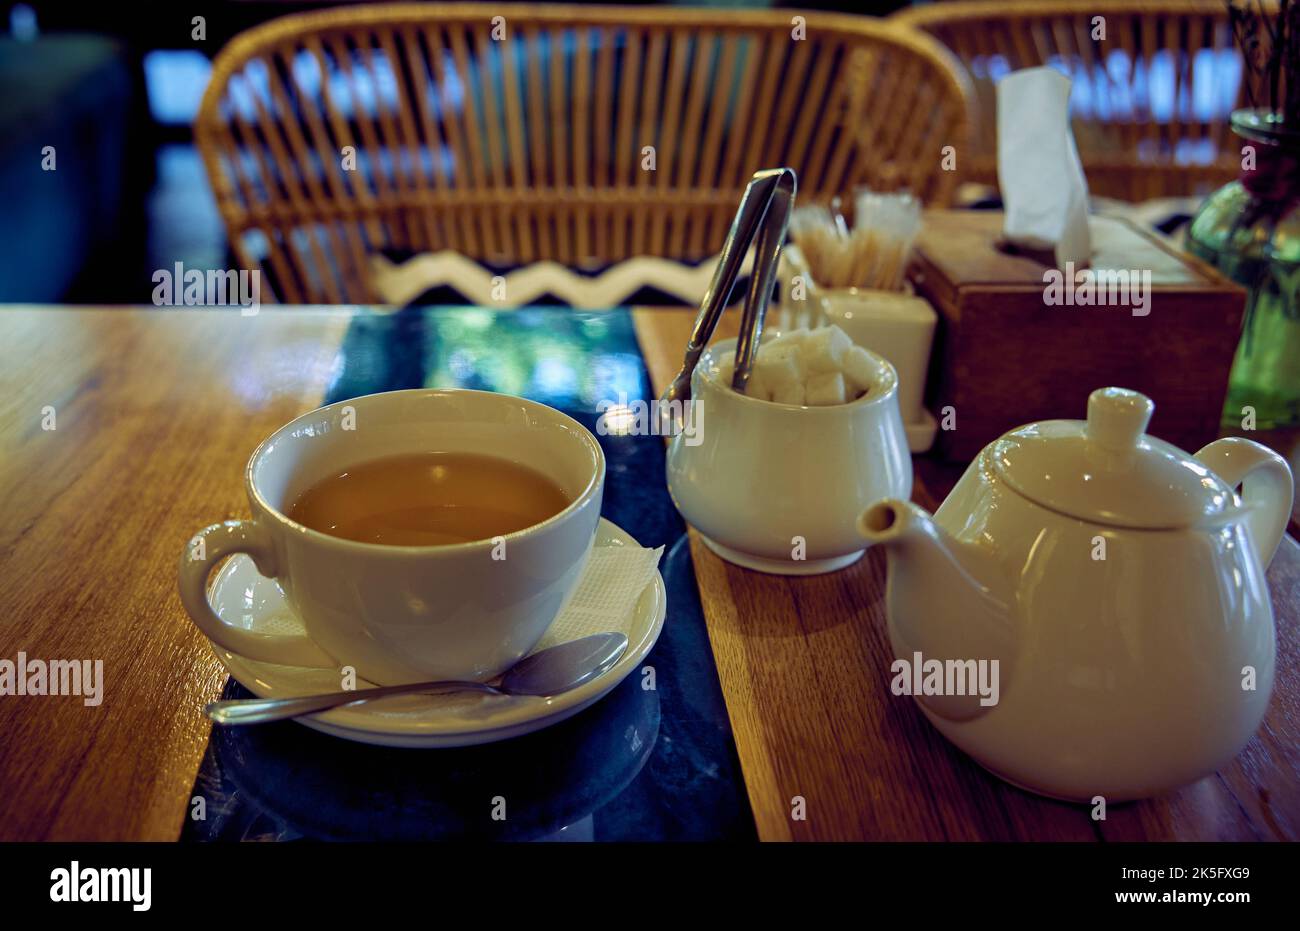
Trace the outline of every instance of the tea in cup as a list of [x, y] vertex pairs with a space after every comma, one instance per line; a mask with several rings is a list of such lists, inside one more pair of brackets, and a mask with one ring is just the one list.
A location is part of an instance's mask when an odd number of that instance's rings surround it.
[[[559, 411], [521, 398], [481, 391], [420, 389], [372, 395], [333, 404], [300, 417], [267, 438], [253, 453], [244, 476], [253, 519], [215, 524], [190, 540], [180, 560], [180, 592], [189, 616], [216, 645], [255, 661], [316, 667], [353, 667], [361, 677], [381, 685], [436, 679], [487, 680], [501, 673], [531, 652], [572, 595], [593, 547], [603, 496], [605, 460], [597, 440], [581, 424]], [[208, 574], [219, 561], [233, 553], [247, 553], [262, 575], [276, 579], [304, 627], [306, 635], [259, 634], [225, 622], [214, 613], [205, 597]]]

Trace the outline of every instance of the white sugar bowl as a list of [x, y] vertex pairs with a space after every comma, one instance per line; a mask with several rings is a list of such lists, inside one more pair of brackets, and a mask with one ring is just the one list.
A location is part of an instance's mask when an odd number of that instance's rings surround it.
[[667, 486], [679, 511], [699, 532], [710, 549], [729, 562], [757, 571], [793, 575], [824, 573], [846, 567], [861, 557], [865, 544], [856, 527], [856, 514], [881, 497], [909, 498], [912, 486], [912, 467], [898, 402], [898, 378], [890, 363], [872, 353], [876, 374], [871, 388], [858, 399], [839, 405], [814, 407], [780, 404], [739, 394], [719, 377], [723, 361], [734, 357], [735, 339], [717, 342], [703, 353], [691, 376], [692, 403], [696, 405], [694, 429], [674, 436], [667, 457]]

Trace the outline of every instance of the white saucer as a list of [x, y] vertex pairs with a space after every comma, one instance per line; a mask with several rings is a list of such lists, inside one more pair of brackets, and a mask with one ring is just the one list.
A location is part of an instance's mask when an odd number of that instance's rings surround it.
[[[379, 745], [409, 747], [456, 747], [492, 742], [536, 731], [572, 716], [602, 698], [636, 668], [654, 646], [665, 620], [666, 594], [662, 577], [656, 570], [652, 583], [642, 592], [629, 616], [610, 628], [626, 633], [630, 645], [620, 661], [604, 675], [571, 691], [551, 698], [494, 696], [470, 693], [397, 696], [297, 719], [308, 727], [350, 740]], [[258, 575], [249, 556], [237, 555], [226, 562], [208, 591], [212, 607], [225, 622], [248, 629], [271, 633], [303, 632], [301, 623], [289, 608], [278, 583]], [[288, 697], [338, 691], [341, 685], [338, 671], [260, 663], [212, 644], [213, 651], [239, 683], [259, 697]], [[595, 546], [639, 546], [632, 536], [602, 517], [597, 532]], [[538, 647], [551, 646], [552, 629]], [[357, 690], [375, 685], [358, 678]]]

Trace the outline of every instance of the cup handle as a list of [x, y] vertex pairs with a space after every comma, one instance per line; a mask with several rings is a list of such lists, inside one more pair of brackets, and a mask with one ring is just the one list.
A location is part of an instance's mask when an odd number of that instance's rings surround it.
[[1227, 437], [1212, 442], [1197, 452], [1195, 458], [1205, 464], [1230, 486], [1242, 485], [1242, 500], [1247, 506], [1256, 506], [1246, 522], [1262, 566], [1267, 568], [1286, 530], [1293, 506], [1294, 484], [1291, 471], [1285, 459], [1272, 450], [1256, 442], [1238, 437]]
[[212, 568], [225, 556], [241, 552], [251, 556], [259, 573], [269, 578], [275, 575], [273, 554], [255, 521], [227, 521], [206, 527], [188, 541], [179, 560], [179, 591], [183, 605], [193, 621], [208, 638], [221, 647], [256, 661], [314, 668], [335, 668], [338, 664], [308, 637], [301, 635], [271, 635], [240, 629], [224, 622], [213, 610], [207, 598], [207, 581]]

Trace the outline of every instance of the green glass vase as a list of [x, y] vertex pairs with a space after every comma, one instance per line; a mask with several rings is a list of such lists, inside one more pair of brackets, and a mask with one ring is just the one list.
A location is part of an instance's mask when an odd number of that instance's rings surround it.
[[1213, 193], [1201, 207], [1187, 230], [1187, 249], [1248, 289], [1243, 327], [1231, 370], [1222, 423], [1241, 427], [1252, 415], [1257, 430], [1300, 425], [1300, 127], [1286, 127], [1277, 115], [1262, 110], [1240, 110], [1232, 114], [1231, 127], [1244, 140], [1242, 176]]

